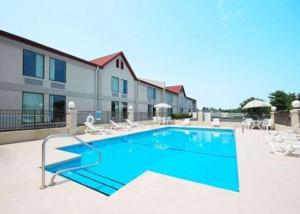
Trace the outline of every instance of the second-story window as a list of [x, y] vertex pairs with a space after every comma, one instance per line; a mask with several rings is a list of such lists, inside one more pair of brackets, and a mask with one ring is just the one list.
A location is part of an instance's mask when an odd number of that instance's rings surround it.
[[128, 94], [128, 81], [126, 80], [122, 80], [122, 93], [124, 94]]
[[121, 61], [121, 68], [123, 71], [124, 68], [124, 64], [122, 59]]
[[154, 88], [148, 87], [148, 98], [155, 99], [156, 99], [156, 89]]
[[44, 56], [40, 54], [27, 50], [24, 49], [23, 52], [23, 75], [28, 76], [40, 78], [44, 79]]
[[116, 67], [119, 68], [119, 59], [117, 59], [116, 62]]
[[119, 92], [119, 78], [115, 77], [112, 76], [111, 83], [111, 88], [112, 92]]
[[64, 61], [52, 58], [50, 58], [49, 64], [50, 76], [50, 80], [61, 82], [66, 82], [66, 62], [64, 62]]

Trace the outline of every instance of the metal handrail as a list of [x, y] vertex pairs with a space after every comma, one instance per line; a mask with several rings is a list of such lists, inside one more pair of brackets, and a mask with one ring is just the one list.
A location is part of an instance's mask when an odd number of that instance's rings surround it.
[[[56, 134], [54, 135], [50, 135], [43, 140], [42, 147], [42, 167], [41, 184], [40, 189], [43, 189], [49, 186], [55, 185], [55, 177], [60, 174], [65, 172], [77, 170], [89, 167], [95, 166], [101, 163], [102, 157], [101, 153], [94, 147], [86, 142], [73, 135], [69, 134]], [[97, 155], [98, 155], [98, 159], [96, 163], [86, 165], [82, 166], [74, 167], [66, 169], [59, 170], [52, 176], [50, 184], [48, 185], [45, 184], [45, 162], [46, 158], [45, 151], [47, 141], [53, 138], [58, 138], [60, 137], [70, 137], [83, 144], [95, 151], [96, 151]]]

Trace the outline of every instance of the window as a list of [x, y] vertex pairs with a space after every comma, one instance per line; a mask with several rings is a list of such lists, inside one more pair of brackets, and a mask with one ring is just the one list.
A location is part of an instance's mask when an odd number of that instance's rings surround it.
[[124, 94], [128, 94], [128, 81], [126, 80], [122, 80], [122, 93]]
[[49, 104], [50, 116], [51, 122], [65, 122], [65, 116], [66, 102], [66, 98], [65, 96], [51, 95], [50, 94], [49, 100]]
[[112, 77], [111, 82], [111, 88], [112, 92], [119, 92], [119, 78], [115, 77]]
[[121, 61], [121, 67], [122, 71], [124, 68], [124, 64], [122, 60]]
[[116, 62], [116, 67], [119, 68], [119, 59], [117, 59]]
[[50, 76], [50, 80], [61, 82], [66, 82], [66, 62], [64, 62], [64, 61], [52, 58], [50, 58], [49, 64]]
[[148, 87], [148, 98], [156, 99], [156, 89], [154, 88]]
[[167, 94], [167, 102], [168, 104], [172, 104], [173, 102], [173, 95], [171, 94]]
[[123, 120], [128, 118], [127, 109], [127, 105], [128, 107], [127, 102], [122, 102], [121, 105], [122, 103], [122, 108], [121, 106], [122, 112], [122, 118]]
[[44, 56], [40, 54], [35, 53], [24, 49], [23, 52], [23, 75], [28, 76], [40, 78], [44, 79]]
[[23, 92], [22, 101], [22, 113], [23, 111], [22, 122], [25, 123], [31, 123], [42, 122], [43, 120], [43, 113], [44, 105], [43, 107], [44, 100], [43, 95], [44, 94]]
[[119, 102], [115, 101], [112, 101], [111, 104], [111, 115], [112, 119], [119, 119]]

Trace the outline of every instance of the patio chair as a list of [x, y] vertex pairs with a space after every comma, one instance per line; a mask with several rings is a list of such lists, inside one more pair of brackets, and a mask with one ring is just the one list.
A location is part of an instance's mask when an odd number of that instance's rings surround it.
[[168, 121], [166, 117], [162, 117], [161, 120], [162, 125], [164, 125], [168, 124]]
[[182, 124], [182, 125], [186, 125], [189, 126], [190, 124], [190, 118], [185, 118]]
[[268, 142], [271, 147], [273, 153], [278, 155], [282, 155], [284, 156], [292, 153], [298, 149], [300, 149], [300, 135], [296, 134], [278, 133], [278, 134], [269, 138], [268, 139], [269, 142]]
[[267, 130], [272, 129], [273, 123], [273, 119], [264, 119], [262, 123], [262, 129], [263, 129]]
[[250, 129], [252, 127], [253, 123], [254, 122], [252, 118], [246, 118], [246, 119], [242, 121], [242, 126], [248, 128], [246, 129]]
[[216, 127], [220, 127], [220, 119], [218, 118], [214, 118], [212, 122], [212, 126]]
[[171, 117], [167, 117], [167, 124], [172, 124], [172, 118]]
[[132, 122], [131, 120], [127, 119], [126, 120], [126, 121], [129, 125], [131, 127], [143, 128], [143, 125], [137, 122]]
[[111, 129], [116, 130], [129, 130], [130, 128], [130, 126], [127, 126], [122, 124], [118, 124], [111, 120], [110, 121], [111, 125], [112, 123]]
[[85, 133], [88, 134], [107, 134], [111, 133], [112, 129], [108, 129], [104, 128], [96, 127], [92, 124], [88, 122], [84, 122], [85, 127], [86, 125]]

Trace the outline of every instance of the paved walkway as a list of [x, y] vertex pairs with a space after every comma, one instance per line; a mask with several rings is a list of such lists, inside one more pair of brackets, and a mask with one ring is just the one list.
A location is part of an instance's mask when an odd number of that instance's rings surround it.
[[[0, 213], [10, 214], [19, 213], [41, 214], [48, 213], [90, 213], [112, 214], [173, 213], [211, 213], [250, 214], [257, 213], [269, 214], [279, 213], [300, 214], [300, 154], [288, 157], [283, 157], [272, 154], [268, 145], [264, 143], [263, 131], [248, 130], [243, 134], [237, 129], [236, 134], [239, 172], [240, 192], [238, 193], [212, 187], [151, 172], [146, 172], [110, 197], [105, 196], [76, 183], [70, 181], [44, 190], [39, 189], [41, 172], [39, 168], [41, 159], [41, 141], [34, 141], [0, 146]], [[54, 149], [53, 148], [74, 143], [71, 139], [65, 139], [63, 143], [56, 139], [47, 145], [47, 164], [70, 158], [76, 155]], [[81, 135], [81, 139], [90, 140], [100, 137], [94, 136]], [[50, 174], [46, 173], [49, 182]]]

